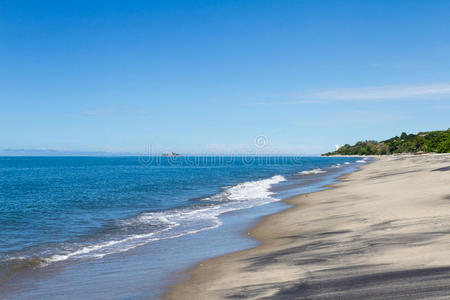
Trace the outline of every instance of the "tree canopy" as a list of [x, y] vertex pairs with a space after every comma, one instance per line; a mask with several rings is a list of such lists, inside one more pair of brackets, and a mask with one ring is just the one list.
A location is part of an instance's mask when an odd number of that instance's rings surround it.
[[442, 131], [419, 132], [418, 134], [409, 134], [402, 132], [400, 136], [396, 136], [387, 140], [379, 142], [372, 140], [360, 141], [353, 145], [346, 144], [335, 151], [322, 154], [326, 156], [331, 155], [384, 155], [400, 153], [415, 153], [422, 152], [426, 153], [430, 152], [443, 153], [450, 153], [450, 127], [449, 129]]

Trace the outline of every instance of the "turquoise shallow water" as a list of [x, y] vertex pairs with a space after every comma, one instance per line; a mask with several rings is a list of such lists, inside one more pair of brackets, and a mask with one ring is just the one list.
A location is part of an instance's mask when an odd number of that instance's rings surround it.
[[[0, 200], [2, 211], [0, 218], [1, 233], [0, 254], [3, 271], [1, 290], [6, 295], [33, 299], [38, 296], [69, 295], [73, 298], [84, 298], [90, 293], [99, 297], [117, 296], [125, 298], [158, 297], [175, 278], [174, 273], [202, 259], [252, 246], [256, 242], [241, 236], [240, 232], [257, 218], [284, 208], [279, 200], [289, 196], [318, 189], [342, 173], [351, 171], [358, 165], [357, 158], [279, 157], [206, 157], [154, 158], [150, 161], [137, 157], [108, 158], [96, 157], [2, 157], [0, 161]], [[111, 296], [109, 284], [119, 288]]]

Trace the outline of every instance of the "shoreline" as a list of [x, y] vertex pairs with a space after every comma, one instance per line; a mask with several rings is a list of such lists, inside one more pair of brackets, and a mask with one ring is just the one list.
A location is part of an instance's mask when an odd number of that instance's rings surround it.
[[[358, 163], [353, 159], [331, 159], [308, 157], [291, 164], [261, 168], [264, 173], [253, 171], [244, 176], [254, 176], [254, 180], [249, 179], [239, 180], [237, 184], [229, 185], [225, 182], [226, 177], [216, 178], [218, 185], [222, 186], [220, 193], [215, 192], [201, 196], [214, 195], [222, 197], [237, 196], [241, 197], [224, 203], [236, 204], [242, 202], [256, 205], [250, 208], [233, 210], [220, 214], [219, 224], [216, 228], [201, 231], [194, 234], [187, 234], [142, 245], [121, 253], [113, 253], [100, 259], [73, 258], [52, 263], [41, 268], [25, 268], [17, 271], [14, 276], [21, 280], [9, 280], [0, 287], [0, 297], [15, 297], [34, 298], [66, 293], [74, 297], [83, 298], [94, 294], [101, 298], [118, 296], [118, 290], [123, 297], [138, 297], [154, 299], [161, 299], [169, 288], [185, 278], [185, 270], [204, 260], [253, 247], [259, 243], [247, 235], [247, 229], [257, 224], [262, 217], [276, 213], [289, 208], [279, 199], [286, 199], [294, 195], [322, 189], [325, 185], [334, 183], [337, 176], [355, 170]], [[252, 200], [257, 200], [262, 196], [271, 204], [259, 205]], [[308, 170], [317, 170], [321, 167], [327, 171], [304, 176]], [[193, 225], [200, 225], [190, 213], [186, 215], [193, 221]], [[273, 184], [279, 177], [284, 178], [279, 183]], [[211, 219], [203, 217], [199, 221]], [[214, 216], [219, 215], [214, 209]], [[74, 291], [73, 286], [79, 286]]]
[[[419, 275], [425, 288], [414, 291], [419, 295], [437, 295], [441, 292], [450, 292], [450, 280], [443, 286], [435, 287], [427, 280], [441, 272], [450, 275], [450, 260], [445, 258], [446, 243], [438, 241], [445, 239], [444, 234], [435, 233], [432, 238], [438, 240], [433, 243], [426, 243], [430, 238], [415, 231], [435, 229], [432, 222], [436, 218], [446, 218], [439, 211], [442, 207], [433, 210], [431, 216], [419, 211], [425, 201], [418, 201], [419, 210], [414, 206], [409, 214], [402, 205], [407, 205], [409, 197], [401, 197], [407, 184], [438, 167], [448, 167], [450, 155], [436, 155], [376, 157], [375, 161], [359, 167], [357, 171], [338, 177], [338, 183], [329, 185], [330, 189], [292, 197], [282, 202], [293, 206], [281, 212], [263, 217], [247, 234], [260, 242], [259, 246], [206, 260], [187, 270], [189, 278], [173, 286], [164, 299], [181, 299], [261, 298], [265, 297], [278, 299], [318, 297], [322, 296], [354, 298], [387, 295], [396, 291], [392, 281], [405, 280], [416, 281]], [[401, 203], [394, 211], [402, 219], [392, 219], [389, 213], [383, 217], [383, 206], [386, 200], [374, 204], [374, 190], [366, 183], [372, 173], [385, 173], [371, 179], [375, 185], [390, 185], [392, 194], [400, 194]], [[447, 172], [434, 172], [433, 179], [422, 178], [445, 199], [445, 182], [449, 182]], [[348, 283], [359, 279], [366, 282], [363, 286], [351, 287]], [[427, 259], [418, 258], [418, 249], [427, 249]], [[345, 202], [345, 195], [353, 194], [354, 199]], [[358, 201], [357, 196], [365, 191], [370, 192]], [[392, 226], [396, 223], [407, 222], [411, 218], [411, 224]], [[396, 190], [396, 179], [400, 180], [403, 185]], [[441, 180], [435, 184], [437, 173], [442, 173]], [[381, 281], [378, 276], [390, 278], [390, 282]], [[411, 286], [405, 283], [403, 288], [410, 292]], [[422, 165], [422, 170], [410, 170], [418, 165]], [[412, 177], [413, 172], [423, 173]], [[403, 243], [394, 242], [403, 238]], [[383, 182], [386, 177], [392, 181]], [[414, 184], [411, 188], [414, 197]], [[411, 229], [406, 233], [404, 227]], [[369, 234], [366, 239], [362, 233]], [[399, 237], [392, 236], [395, 232]]]
[[[296, 195], [278, 201], [288, 206], [285, 209], [259, 218], [254, 225], [241, 232], [242, 236], [248, 235], [259, 244], [253, 247], [210, 258], [200, 262], [184, 271], [188, 278], [182, 281], [177, 283], [170, 287], [169, 292], [164, 295], [163, 299], [170, 300], [174, 300], [183, 298], [188, 299], [207, 299], [198, 297], [197, 291], [201, 289], [200, 285], [195, 293], [192, 289], [196, 290], [197, 280], [202, 281], [202, 284], [215, 279], [212, 275], [215, 271], [205, 270], [206, 267], [213, 268], [217, 265], [224, 263], [229, 259], [255, 249], [266, 246], [272, 246], [270, 237], [269, 239], [265, 232], [266, 226], [270, 226], [271, 218], [281, 215], [293, 209], [298, 208], [301, 204], [296, 201], [299, 197], [307, 197], [311, 194], [320, 193], [334, 188], [345, 180], [345, 178], [354, 173], [358, 172], [363, 168], [376, 161], [376, 157], [372, 156], [364, 156], [372, 159], [365, 164], [357, 166], [355, 171], [338, 176], [334, 179], [338, 182], [324, 185], [322, 190]], [[191, 290], [187, 293], [191, 296], [186, 296], [186, 289]], [[353, 157], [362, 157], [360, 156], [350, 156]]]

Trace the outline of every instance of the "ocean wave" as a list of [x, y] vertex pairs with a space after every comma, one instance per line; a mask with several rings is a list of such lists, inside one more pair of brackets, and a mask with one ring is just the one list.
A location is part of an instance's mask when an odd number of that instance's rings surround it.
[[47, 265], [47, 263], [42, 259], [38, 257], [27, 257], [19, 256], [17, 257], [9, 257], [1, 261], [0, 262], [0, 286], [4, 282], [14, 277], [16, 273], [25, 270], [33, 269]]
[[[175, 238], [219, 227], [222, 223], [219, 216], [225, 213], [270, 203], [279, 200], [270, 189], [273, 185], [286, 180], [283, 176], [277, 175], [270, 178], [254, 181], [245, 182], [229, 187], [225, 187], [221, 193], [202, 199], [204, 204], [193, 207], [186, 207], [154, 212], [146, 212], [132, 218], [123, 220], [117, 222], [118, 231], [124, 234], [108, 240], [103, 239], [80, 243], [66, 243], [45, 257], [33, 258], [31, 266], [38, 267], [71, 259], [96, 258], [102, 258], [107, 255], [124, 252], [143, 245], [159, 240]], [[24, 263], [22, 257], [15, 262]], [[46, 253], [49, 253], [47, 248]]]
[[362, 160], [358, 160], [355, 162], [360, 163], [366, 163], [366, 160], [364, 159]]
[[338, 164], [332, 165], [331, 168], [340, 168], [341, 166], [341, 165], [339, 162]]
[[275, 175], [273, 177], [256, 181], [250, 181], [246, 182], [230, 187], [226, 188], [223, 192], [209, 197], [204, 198], [204, 200], [235, 201], [255, 201], [267, 199], [272, 199], [273, 192], [270, 191], [270, 187], [275, 184], [279, 183], [286, 180], [286, 178], [280, 175]]
[[324, 173], [328, 172], [319, 168], [315, 168], [317, 169], [308, 170], [300, 172], [297, 174], [304, 175], [310, 175]]
[[344, 165], [349, 165], [351, 163], [349, 162], [345, 162]]

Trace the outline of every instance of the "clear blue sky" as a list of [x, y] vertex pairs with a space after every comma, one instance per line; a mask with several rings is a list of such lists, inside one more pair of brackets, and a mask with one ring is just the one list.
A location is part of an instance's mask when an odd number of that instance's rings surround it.
[[334, 149], [334, 144], [352, 143], [360, 139], [384, 139], [401, 133], [450, 128], [450, 1], [10, 1], [0, 0], [0, 148], [11, 148], [142, 152], [151, 144], [157, 150], [187, 153], [244, 152], [252, 148], [256, 136], [264, 135], [268, 142], [263, 151], [296, 154], [319, 153]]

